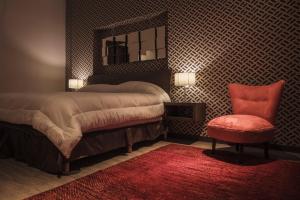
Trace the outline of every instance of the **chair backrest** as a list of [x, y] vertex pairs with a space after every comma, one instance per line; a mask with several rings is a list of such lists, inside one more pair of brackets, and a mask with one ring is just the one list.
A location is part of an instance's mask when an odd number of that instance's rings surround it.
[[234, 114], [240, 114], [253, 115], [261, 117], [267, 120], [271, 123], [274, 124], [277, 112], [279, 105], [281, 94], [282, 94], [285, 82], [283, 79], [277, 82], [270, 85], [262, 86], [251, 86], [239, 84], [233, 83], [235, 84], [229, 84], [229, 91], [231, 99], [232, 107]]

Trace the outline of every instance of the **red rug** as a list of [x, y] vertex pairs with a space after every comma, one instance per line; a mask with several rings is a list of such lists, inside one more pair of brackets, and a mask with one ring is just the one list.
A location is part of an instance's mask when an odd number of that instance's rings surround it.
[[185, 199], [206, 200], [224, 200], [228, 199], [233, 200], [255, 200], [262, 199], [267, 200], [300, 199], [300, 163], [282, 160], [267, 161], [260, 157], [249, 156], [245, 155], [242, 165], [236, 164], [236, 155], [229, 152], [221, 151], [217, 151], [217, 157], [210, 157], [210, 151], [181, 145], [172, 144], [101, 171], [95, 173], [49, 191], [37, 195], [30, 198], [32, 200], [83, 200], [94, 199], [101, 200], [130, 199], [135, 200], [139, 199], [156, 200], [160, 199], [181, 200]]

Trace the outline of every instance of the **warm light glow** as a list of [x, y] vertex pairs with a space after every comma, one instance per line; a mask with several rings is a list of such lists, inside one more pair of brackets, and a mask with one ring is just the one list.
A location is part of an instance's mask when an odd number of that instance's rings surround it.
[[141, 55], [141, 60], [143, 61], [147, 60], [151, 60], [155, 59], [155, 53], [153, 51], [149, 50], [147, 50], [146, 53], [147, 54]]
[[176, 73], [175, 76], [175, 86], [186, 86], [184, 87], [194, 86], [196, 82], [195, 77], [195, 73]]
[[69, 88], [72, 89], [79, 89], [83, 87], [84, 85], [84, 81], [79, 79], [69, 79]]

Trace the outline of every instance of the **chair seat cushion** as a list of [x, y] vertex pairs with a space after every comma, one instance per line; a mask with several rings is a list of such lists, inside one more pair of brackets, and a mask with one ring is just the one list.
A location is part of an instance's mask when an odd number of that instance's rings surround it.
[[264, 142], [268, 141], [272, 139], [274, 135], [274, 131], [275, 127], [268, 121], [260, 117], [249, 115], [227, 115], [216, 118], [212, 120], [208, 123], [208, 135], [213, 138], [222, 140], [230, 142], [241, 143], [257, 143]]

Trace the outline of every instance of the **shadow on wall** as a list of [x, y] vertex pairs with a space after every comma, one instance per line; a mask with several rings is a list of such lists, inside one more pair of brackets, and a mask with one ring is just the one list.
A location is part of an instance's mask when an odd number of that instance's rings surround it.
[[61, 67], [53, 66], [41, 61], [36, 58], [29, 55], [22, 51], [17, 47], [15, 47], [10, 44], [4, 44], [0, 50], [1, 57], [0, 74], [0, 92], [45, 92], [62, 91], [64, 90], [65, 68]]
[[2, 0], [0, 4], [0, 54], [0, 92], [41, 92], [64, 91], [65, 71], [65, 1], [59, 0], [46, 0], [42, 2], [38, 0]]

